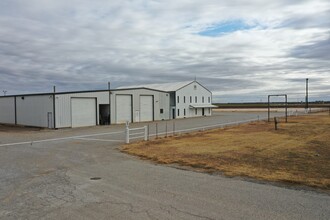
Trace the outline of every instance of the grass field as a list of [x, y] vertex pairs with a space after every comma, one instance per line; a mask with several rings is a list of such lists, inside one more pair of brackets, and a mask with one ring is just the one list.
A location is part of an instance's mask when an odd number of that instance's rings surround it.
[[147, 142], [140, 142], [123, 146], [121, 151], [160, 163], [165, 164], [177, 164], [192, 167], [201, 171], [210, 172], [221, 172], [226, 175], [231, 176], [242, 176], [255, 178], [257, 179], [292, 184], [305, 185], [330, 190], [330, 117], [328, 113], [319, 113], [314, 115], [294, 117], [290, 117], [288, 123], [279, 123], [279, 130], [275, 131], [273, 123], [261, 122], [252, 123], [229, 128], [212, 130], [204, 132], [198, 132], [185, 135], [159, 139]]
[[[237, 108], [239, 109], [244, 108], [266, 108], [268, 107], [268, 103], [212, 103], [217, 106], [221, 109], [234, 108], [234, 109]], [[318, 102], [313, 102], [309, 103], [309, 108], [330, 108], [330, 102], [326, 102], [322, 103]], [[305, 108], [305, 103], [295, 103], [289, 102], [288, 104], [288, 108]], [[284, 107], [284, 103], [271, 103], [271, 107], [274, 108], [282, 108]]]

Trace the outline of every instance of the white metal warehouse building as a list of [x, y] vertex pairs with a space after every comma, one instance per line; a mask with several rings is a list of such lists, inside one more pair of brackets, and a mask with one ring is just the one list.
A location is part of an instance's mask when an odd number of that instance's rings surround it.
[[212, 92], [205, 87], [197, 81], [188, 81], [186, 82], [169, 83], [157, 84], [151, 84], [135, 86], [125, 87], [119, 87], [124, 89], [137, 88], [143, 88], [160, 90], [166, 92], [170, 94], [170, 119], [179, 118], [183, 118], [201, 116], [208, 116], [212, 114], [211, 109], [217, 107], [212, 104]]
[[115, 89], [116, 90], [102, 90], [86, 91], [17, 95], [0, 97], [0, 123], [40, 127], [55, 128], [80, 127], [97, 125], [118, 124], [127, 122], [139, 122], [161, 120], [207, 115], [211, 115], [211, 106], [212, 95], [210, 91], [194, 80], [193, 82], [186, 82], [170, 84], [156, 84]]

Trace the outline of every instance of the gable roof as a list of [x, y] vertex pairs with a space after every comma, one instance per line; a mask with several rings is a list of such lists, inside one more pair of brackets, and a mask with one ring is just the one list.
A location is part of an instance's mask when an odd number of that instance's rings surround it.
[[182, 88], [195, 82], [205, 89], [211, 93], [212, 93], [211, 91], [197, 81], [195, 80], [193, 81], [187, 81], [171, 83], [167, 83], [151, 84], [138, 85], [128, 86], [119, 87], [116, 89], [133, 89], [142, 88], [147, 89], [158, 90], [166, 92], [173, 92], [177, 91]]
[[194, 82], [195, 81], [185, 81], [183, 82], [168, 83], [152, 84], [139, 85], [129, 86], [120, 87], [117, 89], [122, 89], [139, 88], [147, 88], [151, 89], [164, 91], [169, 92], [173, 92], [178, 90]]

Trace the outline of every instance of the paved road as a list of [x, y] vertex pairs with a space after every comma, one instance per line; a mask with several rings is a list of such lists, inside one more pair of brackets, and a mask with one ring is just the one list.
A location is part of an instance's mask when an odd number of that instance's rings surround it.
[[[330, 213], [330, 195], [313, 192], [288, 189], [264, 184], [260, 184], [231, 178], [188, 171], [153, 164], [121, 153], [117, 150], [123, 139], [123, 134], [116, 134], [88, 137], [78, 137], [74, 139], [66, 139], [17, 145], [1, 146], [6, 143], [36, 140], [83, 135], [93, 133], [117, 132], [123, 130], [123, 126], [103, 127], [59, 130], [55, 131], [28, 131], [0, 132], [0, 219], [329, 219]], [[178, 120], [177, 126], [187, 127], [191, 124], [202, 124], [206, 121], [217, 122], [233, 117], [237, 119], [243, 119], [249, 115], [233, 116]], [[100, 177], [100, 180], [91, 180], [92, 177]]]

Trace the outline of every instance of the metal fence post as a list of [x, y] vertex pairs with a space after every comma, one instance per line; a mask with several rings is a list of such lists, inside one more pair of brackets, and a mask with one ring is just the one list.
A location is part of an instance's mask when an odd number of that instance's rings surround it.
[[125, 139], [126, 144], [129, 144], [130, 139], [129, 136], [130, 136], [129, 131], [130, 133], [129, 128], [129, 123], [127, 120], [126, 125], [125, 133], [126, 135], [125, 134], [126, 138], [125, 136], [126, 141]]
[[144, 126], [144, 140], [147, 141], [148, 139], [148, 127], [146, 126]]
[[277, 124], [278, 124], [277, 118], [275, 117], [274, 116], [275, 129], [276, 130], [278, 130]]
[[156, 123], [156, 138], [158, 138], [158, 123]]
[[175, 121], [173, 121], [173, 137], [175, 134]]
[[166, 123], [166, 128], [165, 137], [168, 137], [167, 132], [168, 134], [167, 120]]

